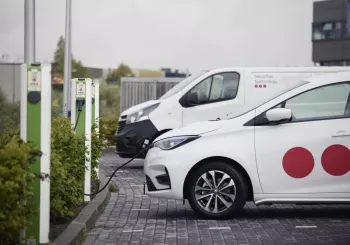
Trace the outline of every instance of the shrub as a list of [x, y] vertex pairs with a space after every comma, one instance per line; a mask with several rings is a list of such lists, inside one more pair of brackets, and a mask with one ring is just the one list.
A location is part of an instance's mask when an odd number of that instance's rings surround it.
[[51, 214], [53, 219], [57, 219], [62, 218], [74, 216], [74, 208], [83, 202], [85, 158], [85, 136], [72, 134], [70, 120], [69, 118], [56, 118], [52, 120], [51, 143], [51, 173], [50, 177], [51, 185]]
[[95, 169], [99, 166], [99, 159], [102, 155], [102, 148], [103, 144], [99, 134], [96, 131], [97, 125], [93, 123], [92, 128], [91, 141], [91, 165], [92, 169], [91, 173], [92, 191], [93, 192], [97, 191], [99, 187], [100, 182], [98, 178], [97, 173]]
[[20, 103], [18, 102], [12, 103], [8, 103], [6, 99], [6, 97], [2, 90], [0, 88], [0, 137], [5, 133], [4, 129], [7, 128], [10, 123], [12, 127], [16, 127], [19, 128], [20, 120]]
[[104, 81], [100, 81], [100, 113], [99, 111], [100, 117], [105, 117], [118, 118], [120, 113], [120, 88], [118, 85], [114, 84], [108, 84]]
[[115, 133], [117, 128], [117, 124], [118, 120], [115, 118], [105, 117], [101, 117], [100, 120], [100, 131], [101, 139], [105, 142], [107, 146], [114, 145], [116, 144], [115, 139]]
[[40, 152], [36, 150], [29, 144], [23, 142], [20, 138], [16, 129], [12, 130], [7, 128], [6, 133], [0, 140], [0, 195], [5, 199], [0, 204], [0, 244], [6, 245], [11, 244], [15, 244], [19, 239], [19, 230], [27, 226], [30, 218], [37, 211], [31, 206], [29, 202], [21, 203], [20, 200], [29, 200], [33, 198], [33, 195], [31, 183], [39, 177], [35, 175], [31, 172], [31, 166], [39, 155], [40, 157]]
[[113, 183], [112, 182], [109, 186], [109, 192], [118, 192], [118, 190], [119, 190], [117, 185]]
[[52, 118], [56, 118], [57, 117], [61, 114], [62, 110], [63, 93], [61, 89], [58, 89], [53, 87], [52, 90]]
[[[53, 219], [60, 219], [74, 216], [75, 207], [83, 203], [84, 185], [85, 157], [85, 137], [81, 135], [76, 135], [72, 133], [70, 119], [64, 118], [56, 118], [52, 121], [51, 144], [51, 213]], [[103, 144], [95, 130], [96, 126], [95, 123], [92, 127], [91, 150], [91, 172], [92, 192], [96, 191], [99, 187], [99, 181], [95, 169], [98, 165], [98, 160], [102, 154], [101, 148]]]

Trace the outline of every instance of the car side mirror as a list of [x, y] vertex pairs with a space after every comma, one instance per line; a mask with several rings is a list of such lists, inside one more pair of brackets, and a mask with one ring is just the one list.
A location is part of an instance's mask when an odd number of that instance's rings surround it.
[[189, 93], [186, 97], [186, 103], [189, 105], [197, 105], [198, 103], [198, 94], [195, 92], [191, 92], [193, 93]]
[[277, 122], [279, 123], [289, 121], [292, 117], [292, 112], [290, 109], [282, 108], [275, 108], [266, 112], [266, 117], [269, 122]]

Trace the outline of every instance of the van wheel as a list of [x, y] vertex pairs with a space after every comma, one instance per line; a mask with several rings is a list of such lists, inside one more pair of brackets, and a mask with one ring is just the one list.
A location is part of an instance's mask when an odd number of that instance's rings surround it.
[[247, 198], [248, 189], [244, 179], [240, 173], [227, 163], [223, 162], [211, 162], [197, 168], [190, 176], [188, 192], [187, 194], [188, 200], [192, 208], [198, 215], [210, 218], [218, 219], [231, 217], [236, 212], [242, 210], [246, 202]]

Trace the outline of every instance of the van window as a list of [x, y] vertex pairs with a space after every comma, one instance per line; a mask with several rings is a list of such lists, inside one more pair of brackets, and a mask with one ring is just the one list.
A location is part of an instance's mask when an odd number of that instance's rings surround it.
[[320, 119], [325, 118], [332, 118], [343, 117], [347, 114], [346, 109], [349, 95], [350, 91], [350, 85], [347, 83], [343, 83], [341, 84], [334, 84], [321, 87], [305, 92], [290, 99], [286, 101], [284, 107], [292, 110], [293, 116], [293, 121], [304, 120]]
[[[195, 94], [197, 98], [197, 105], [202, 104], [233, 99], [236, 97], [238, 88], [239, 80], [240, 77], [238, 73], [232, 72], [228, 72], [226, 73], [222, 73], [211, 76], [201, 82], [191, 89], [187, 94]], [[191, 102], [192, 107], [194, 102]]]
[[180, 91], [188, 85], [197, 78], [209, 71], [200, 71], [190, 76], [183, 80], [168, 91], [162, 96], [158, 99], [161, 100], [163, 100], [170, 97], [174, 95]]

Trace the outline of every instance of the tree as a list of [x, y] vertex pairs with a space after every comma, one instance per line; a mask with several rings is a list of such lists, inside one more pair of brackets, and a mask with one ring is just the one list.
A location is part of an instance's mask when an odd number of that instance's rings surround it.
[[[54, 60], [52, 63], [52, 74], [64, 74], [64, 63], [65, 45], [65, 41], [63, 37], [64, 36], [60, 36], [54, 56]], [[72, 57], [72, 78], [85, 77], [90, 77], [87, 71], [86, 67], [84, 67], [81, 61], [77, 60], [74, 59], [73, 54]]]
[[128, 65], [121, 63], [117, 68], [113, 70], [109, 69], [106, 80], [109, 83], [115, 83], [119, 85], [120, 83], [120, 78], [123, 77], [134, 77], [135, 75], [132, 70]]

